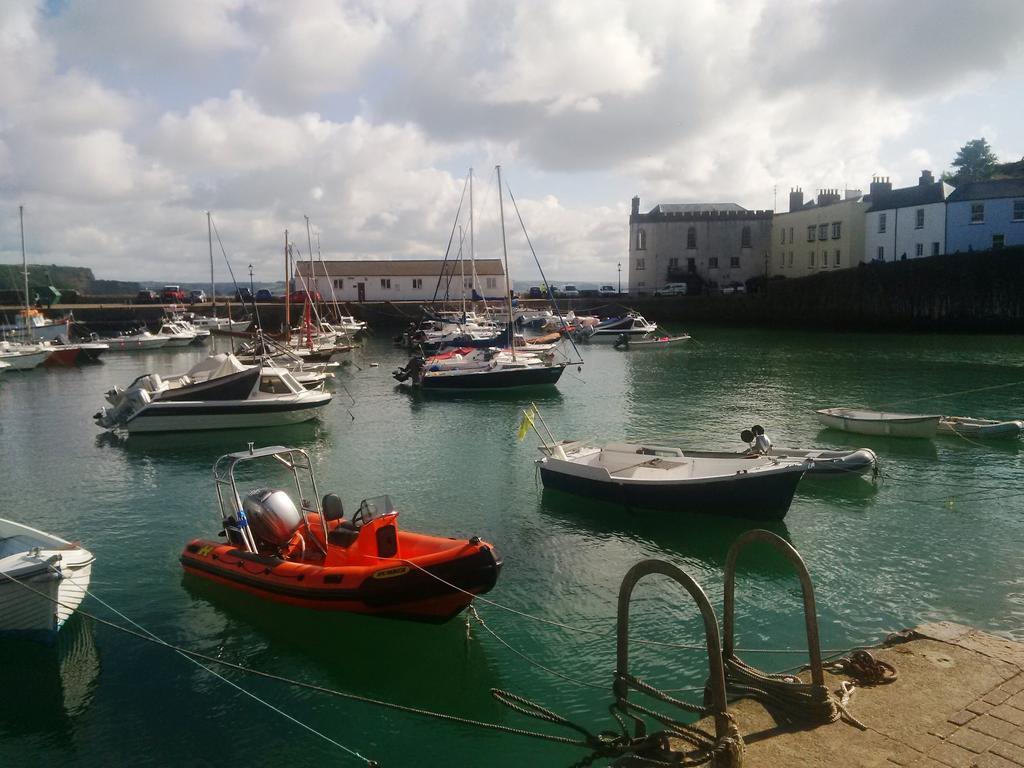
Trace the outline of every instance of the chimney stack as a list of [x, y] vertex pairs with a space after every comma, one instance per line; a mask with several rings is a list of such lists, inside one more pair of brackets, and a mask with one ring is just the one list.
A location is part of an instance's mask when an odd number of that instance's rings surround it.
[[640, 199], [638, 195], [632, 198], [632, 204], [631, 213], [633, 216], [638, 215], [639, 211]]
[[820, 189], [818, 193], [817, 202], [819, 206], [827, 205], [839, 202], [841, 197], [838, 189]]
[[791, 189], [789, 196], [789, 212], [793, 212], [802, 208], [804, 204], [802, 188], [796, 187]]
[[921, 175], [919, 179], [919, 186], [924, 186], [934, 184], [934, 178], [930, 170], [922, 170]]
[[879, 196], [884, 196], [892, 192], [892, 186], [889, 177], [873, 177], [870, 185], [869, 192], [873, 202], [878, 202]]

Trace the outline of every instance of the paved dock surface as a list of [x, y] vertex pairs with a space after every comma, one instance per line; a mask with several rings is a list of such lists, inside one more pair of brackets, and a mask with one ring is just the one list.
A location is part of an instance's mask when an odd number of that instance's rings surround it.
[[[864, 731], [842, 721], [803, 731], [781, 726], [757, 703], [746, 699], [729, 706], [746, 743], [743, 764], [746, 768], [808, 766], [943, 768], [1018, 768], [1024, 765], [1024, 645], [961, 625], [944, 622], [916, 627], [914, 640], [871, 651], [876, 658], [889, 662], [897, 669], [899, 677], [893, 684], [855, 689], [846, 709], [868, 728]], [[826, 673], [826, 684], [835, 691], [846, 677]], [[705, 721], [701, 726], [713, 733], [712, 723]]]

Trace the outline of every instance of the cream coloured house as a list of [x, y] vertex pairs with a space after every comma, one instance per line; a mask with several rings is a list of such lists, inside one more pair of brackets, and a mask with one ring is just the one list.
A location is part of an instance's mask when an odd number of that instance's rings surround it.
[[773, 220], [772, 244], [769, 271], [770, 276], [798, 277], [855, 266], [864, 259], [865, 214], [870, 204], [864, 201], [859, 190], [846, 190], [842, 195], [838, 189], [821, 189], [816, 199], [805, 203], [802, 190], [795, 188], [790, 193], [790, 209], [788, 213], [776, 214]]

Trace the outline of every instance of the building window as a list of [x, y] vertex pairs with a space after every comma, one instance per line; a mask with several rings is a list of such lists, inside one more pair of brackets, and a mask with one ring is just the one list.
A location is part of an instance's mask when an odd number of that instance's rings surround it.
[[413, 278], [412, 285], [413, 289], [422, 289], [423, 284], [423, 280], [419, 278]]
[[637, 258], [635, 264], [635, 271], [641, 271], [645, 270], [645, 258]]
[[383, 277], [380, 281], [381, 287], [383, 289], [391, 289], [391, 280]]
[[497, 278], [493, 277], [487, 277], [486, 280], [486, 289], [497, 289]]
[[931, 256], [938, 256], [940, 252], [940, 242], [932, 242]]
[[818, 228], [818, 240], [826, 240], [828, 236], [828, 224], [821, 224]]
[[670, 270], [674, 270], [678, 268], [679, 263], [679, 259], [676, 257], [671, 257], [668, 261], [668, 267]]
[[646, 232], [642, 229], [638, 229], [636, 237], [636, 250], [646, 250]]
[[791, 245], [794, 241], [794, 229], [793, 227], [789, 227], [789, 242]]
[[915, 210], [915, 229], [923, 229], [925, 220], [925, 212], [923, 208]]
[[915, 257], [922, 257], [924, 254], [924, 247], [923, 243], [917, 243], [915, 246]]
[[687, 229], [687, 236], [686, 245], [687, 249], [697, 249], [697, 235], [695, 227], [692, 226]]
[[741, 231], [741, 248], [751, 248], [751, 230], [749, 226], [744, 226]]
[[822, 254], [822, 260], [821, 267], [828, 267], [829, 253], [827, 249], [823, 249]]
[[740, 265], [740, 257], [736, 256], [732, 256], [730, 259], [730, 268], [738, 268]]
[[780, 227], [781, 234], [781, 238], [780, 243], [785, 245], [786, 241], [786, 232], [784, 227], [782, 227], [781, 229]]
[[841, 239], [841, 222], [832, 222], [832, 239]]
[[807, 229], [807, 242], [814, 242], [815, 238], [815, 225], [809, 225]]
[[835, 252], [834, 265], [837, 268], [840, 264], [840, 250], [837, 249]]
[[785, 265], [785, 252], [781, 252], [780, 255], [779, 267], [784, 269]]
[[992, 249], [1002, 249], [1004, 246], [1004, 234], [993, 234], [992, 239]]
[[472, 278], [464, 278], [464, 288], [467, 289], [472, 289], [473, 285], [473, 283]]
[[809, 252], [809, 265], [808, 263], [809, 268], [813, 268], [816, 262], [815, 261], [816, 257], [814, 251]]
[[1018, 199], [1013, 201], [1013, 210], [1012, 221], [1024, 221], [1024, 199]]
[[789, 253], [789, 257], [788, 262], [790, 267], [792, 267], [794, 263], [794, 253], [795, 252], [791, 251]]
[[881, 212], [878, 219], [878, 233], [885, 233], [887, 225], [887, 214]]
[[341, 279], [337, 279], [333, 280], [333, 287], [337, 290], [342, 290], [343, 288], [343, 280]]
[[970, 222], [971, 224], [984, 223], [985, 218], [984, 203], [971, 203], [971, 211]]
[[696, 272], [696, 259], [690, 256], [687, 260], [687, 271], [692, 274]]
[[709, 257], [708, 261], [708, 265], [709, 269], [718, 269], [718, 257]]
[[885, 261], [885, 251], [884, 246], [878, 246], [877, 251], [877, 261]]

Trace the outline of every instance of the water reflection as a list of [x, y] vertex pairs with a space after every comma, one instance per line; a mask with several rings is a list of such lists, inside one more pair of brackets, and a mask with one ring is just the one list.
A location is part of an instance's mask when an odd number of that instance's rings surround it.
[[11, 737], [37, 733], [44, 734], [58, 746], [73, 747], [74, 720], [88, 710], [97, 687], [100, 670], [100, 659], [91, 622], [75, 613], [60, 632], [56, 644], [50, 647], [24, 640], [0, 640], [0, 658], [4, 659], [3, 670], [3, 694], [0, 698], [0, 734]]
[[[466, 623], [459, 618], [440, 626], [339, 612], [324, 612], [274, 603], [186, 573], [180, 582], [191, 597], [206, 603], [202, 624], [207, 627], [216, 625], [221, 628], [206, 635], [206, 643], [213, 643], [222, 657], [265, 671], [277, 672], [293, 662], [307, 669], [301, 678], [328, 687], [423, 706], [433, 709], [470, 716], [492, 707], [489, 688], [502, 684], [490, 666], [486, 644], [467, 639]], [[248, 630], [260, 633], [260, 641], [254, 644]], [[317, 675], [309, 675], [309, 664], [316, 665]]]
[[744, 532], [754, 529], [770, 530], [789, 542], [790, 536], [784, 521], [762, 521], [685, 512], [668, 513], [659, 511], [633, 510], [616, 503], [584, 498], [552, 489], [543, 489], [539, 510], [585, 536], [636, 538], [650, 542], [659, 548], [687, 559], [695, 559], [709, 565], [723, 565], [730, 545]]

